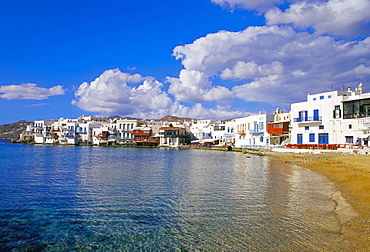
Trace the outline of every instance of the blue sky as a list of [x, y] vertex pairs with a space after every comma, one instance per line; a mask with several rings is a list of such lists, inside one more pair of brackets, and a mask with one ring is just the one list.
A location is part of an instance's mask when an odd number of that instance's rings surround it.
[[75, 118], [81, 115], [116, 115], [146, 118], [160, 118], [166, 115], [174, 115], [183, 117], [220, 119], [235, 118], [263, 111], [271, 114], [277, 107], [288, 109], [291, 103], [305, 100], [307, 93], [314, 93], [356, 86], [360, 81], [365, 85], [365, 92], [370, 92], [370, 12], [370, 0], [319, 0], [313, 1], [289, 0], [237, 0], [115, 1], [16, 1], [0, 2], [0, 124], [23, 120]]

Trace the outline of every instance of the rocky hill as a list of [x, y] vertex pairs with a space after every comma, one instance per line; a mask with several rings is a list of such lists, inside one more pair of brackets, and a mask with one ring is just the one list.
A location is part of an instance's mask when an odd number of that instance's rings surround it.
[[32, 122], [21, 120], [23, 121], [14, 122], [16, 123], [6, 124], [0, 125], [0, 138], [7, 139], [18, 139], [22, 131], [26, 129], [26, 126], [30, 124]]
[[186, 122], [190, 122], [194, 119], [188, 118], [184, 118], [173, 116], [166, 116], [156, 121], [171, 122], [178, 122], [182, 123]]

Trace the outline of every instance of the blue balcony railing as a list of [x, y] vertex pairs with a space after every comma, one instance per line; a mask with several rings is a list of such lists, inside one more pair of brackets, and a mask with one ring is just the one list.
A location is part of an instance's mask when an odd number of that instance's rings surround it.
[[254, 130], [250, 130], [249, 133], [252, 134], [264, 134], [264, 131], [262, 130], [256, 129], [252, 129]]
[[318, 116], [314, 117], [310, 117], [298, 118], [294, 118], [294, 122], [321, 122], [322, 120], [322, 116]]

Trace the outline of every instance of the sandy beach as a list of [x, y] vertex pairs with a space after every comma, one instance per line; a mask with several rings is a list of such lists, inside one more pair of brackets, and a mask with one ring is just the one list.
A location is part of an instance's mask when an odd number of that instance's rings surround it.
[[370, 245], [370, 155], [363, 155], [344, 153], [340, 153], [334, 152], [330, 153], [306, 153], [274, 152], [269, 152], [265, 154], [271, 158], [275, 158], [284, 162], [300, 166], [306, 168], [324, 175], [332, 182], [333, 182], [347, 202], [351, 204], [354, 209], [360, 214], [359, 217], [354, 218], [346, 222], [344, 226], [350, 229], [360, 231], [360, 239], [356, 239], [351, 241], [356, 249], [355, 251], [369, 251]]

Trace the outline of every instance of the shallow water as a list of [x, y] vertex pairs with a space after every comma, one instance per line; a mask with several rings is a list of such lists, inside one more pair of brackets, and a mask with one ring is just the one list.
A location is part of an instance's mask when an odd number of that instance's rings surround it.
[[[176, 250], [273, 251], [294, 251], [333, 250], [342, 251], [351, 248], [341, 229], [342, 225], [336, 211], [338, 203], [331, 198], [340, 194], [326, 178], [314, 172], [264, 157], [254, 156], [247, 158], [243, 153], [202, 150], [142, 149], [95, 147], [10, 145], [0, 144], [0, 192], [0, 251], [12, 250], [19, 251], [83, 251], [87, 250], [106, 251], [172, 251]], [[349, 218], [355, 214], [349, 206], [346, 213]]]

